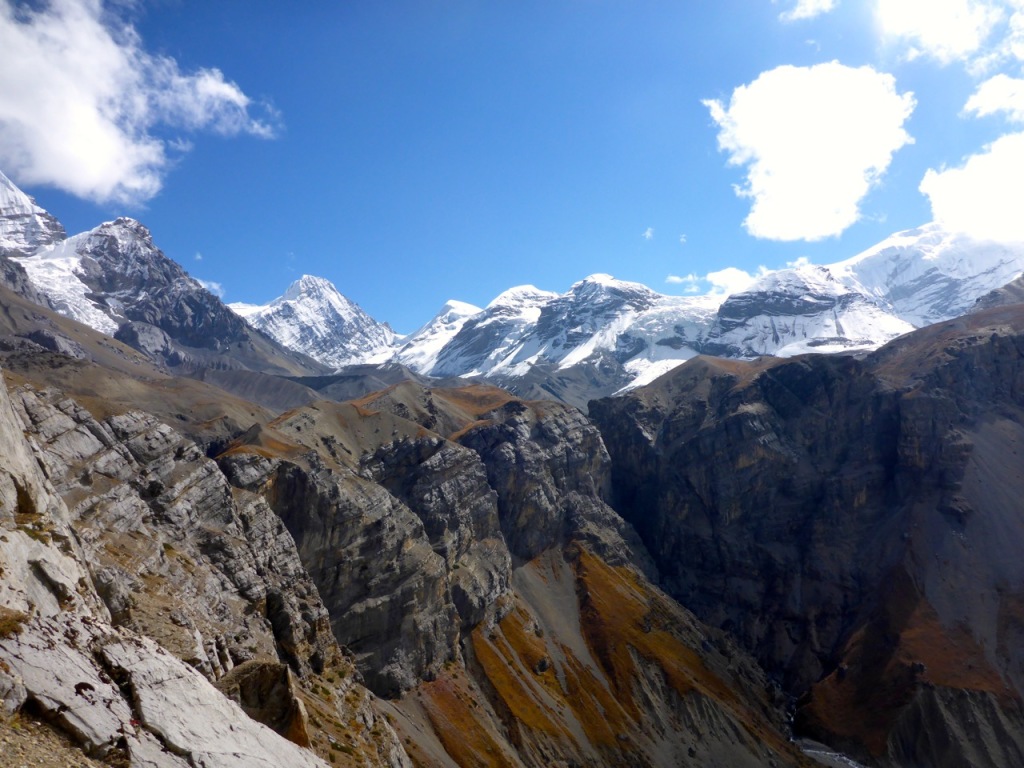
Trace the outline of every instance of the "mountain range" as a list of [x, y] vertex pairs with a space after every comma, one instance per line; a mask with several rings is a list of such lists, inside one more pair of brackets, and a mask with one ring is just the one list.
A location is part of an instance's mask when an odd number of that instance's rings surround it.
[[1024, 531], [1024, 284], [1021, 249], [970, 240], [934, 225], [899, 234], [847, 261], [768, 272], [732, 296], [671, 296], [594, 274], [560, 294], [527, 286], [506, 290], [484, 309], [450, 300], [430, 322], [405, 338], [369, 317], [324, 279], [305, 276], [267, 307], [227, 306], [161, 252], [143, 224], [124, 217], [69, 238], [56, 219], [0, 175], [0, 752], [16, 764], [185, 766], [516, 766], [1015, 766], [1024, 764]]
[[[682, 297], [662, 295], [642, 285], [617, 280], [607, 275], [591, 275], [560, 295], [525, 285], [503, 292], [484, 309], [450, 300], [429, 323], [405, 338], [391, 334], [321, 280], [304, 276], [281, 298], [262, 308], [236, 304], [231, 307], [282, 343], [329, 365], [390, 362], [405, 365], [422, 375], [483, 377], [516, 392], [528, 392], [537, 367], [547, 377], [586, 379], [582, 396], [606, 395], [645, 384], [696, 354], [746, 358], [768, 355], [786, 357], [805, 352], [869, 352], [907, 331], [964, 314], [979, 297], [1024, 273], [1024, 247], [977, 241], [932, 224], [898, 234], [847, 260], [825, 266], [802, 264], [760, 275], [747, 289], [731, 295]], [[566, 386], [552, 393], [582, 407], [587, 401]], [[333, 309], [344, 301], [347, 315]]]

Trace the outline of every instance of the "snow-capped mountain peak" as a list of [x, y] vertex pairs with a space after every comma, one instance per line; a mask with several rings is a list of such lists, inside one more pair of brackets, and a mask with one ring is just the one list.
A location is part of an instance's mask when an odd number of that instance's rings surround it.
[[126, 319], [125, 306], [134, 304], [151, 292], [175, 286], [175, 292], [203, 290], [179, 265], [165, 257], [154, 245], [149, 230], [135, 219], [120, 218], [102, 224], [92, 230], [40, 247], [29, 255], [14, 258], [25, 269], [33, 284], [46, 295], [57, 310], [102, 332], [113, 335]]
[[440, 352], [460, 331], [467, 321], [485, 311], [477, 306], [456, 300], [449, 300], [429, 322], [405, 339], [395, 354], [394, 361], [418, 371], [432, 370], [437, 364], [437, 357]]
[[336, 368], [359, 362], [382, 362], [391, 356], [397, 337], [390, 327], [371, 318], [357, 305], [342, 295], [330, 281], [320, 277], [304, 275], [288, 287], [282, 296], [262, 306], [237, 303], [228, 305], [232, 310], [285, 346], [302, 352], [324, 364]]
[[827, 268], [840, 280], [854, 289], [864, 291], [891, 306], [893, 312], [917, 328], [967, 312], [977, 298], [1012, 281], [1024, 272], [1024, 243], [1003, 243], [976, 239], [962, 233], [949, 231], [937, 223], [930, 223], [917, 228], [896, 233], [874, 246], [846, 260], [831, 265]]
[[558, 297], [558, 293], [539, 289], [532, 285], [520, 285], [508, 289], [500, 293], [485, 307], [485, 311], [493, 311], [499, 309], [526, 309], [535, 308], [549, 300]]
[[0, 253], [7, 252], [13, 255], [25, 255], [39, 248], [64, 239], [66, 235], [64, 228], [55, 218], [36, 204], [33, 198], [21, 191], [7, 176], [0, 172]]
[[709, 332], [706, 350], [714, 354], [745, 357], [765, 354], [787, 356], [807, 352], [858, 351], [872, 349], [901, 334], [913, 330], [912, 324], [894, 315], [884, 301], [837, 278], [829, 267], [805, 264], [760, 276], [748, 289], [727, 297], [718, 310], [716, 321]]

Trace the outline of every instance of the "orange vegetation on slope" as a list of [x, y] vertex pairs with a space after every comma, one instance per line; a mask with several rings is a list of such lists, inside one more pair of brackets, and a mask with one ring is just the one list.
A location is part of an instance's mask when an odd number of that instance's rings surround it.
[[878, 617], [855, 632], [846, 646], [840, 667], [813, 687], [799, 714], [801, 725], [814, 735], [833, 735], [860, 742], [876, 757], [885, 754], [889, 734], [903, 709], [911, 700], [919, 687], [924, 684], [991, 693], [1002, 698], [1011, 695], [1000, 675], [989, 663], [966, 626], [944, 627], [935, 610], [919, 592], [904, 572], [892, 579], [892, 587]]
[[431, 390], [433, 396], [437, 399], [450, 403], [477, 418], [517, 398], [504, 390], [489, 385], [470, 385], [463, 387]]
[[481, 721], [484, 716], [475, 698], [480, 694], [468, 690], [464, 683], [445, 674], [434, 681], [421, 684], [418, 690], [422, 705], [434, 731], [448, 755], [462, 768], [501, 768], [508, 764], [503, 748]]
[[243, 453], [252, 453], [267, 458], [277, 458], [294, 459], [306, 452], [305, 448], [289, 440], [279, 432], [271, 428], [255, 425], [232, 441], [222, 455], [233, 455]]
[[669, 685], [681, 695], [696, 692], [716, 702], [728, 711], [756, 742], [764, 744], [784, 754], [791, 753], [791, 747], [776, 729], [761, 714], [739, 698], [732, 686], [708, 667], [694, 648], [679, 636], [683, 625], [679, 608], [668, 598], [641, 581], [635, 572], [627, 568], [610, 566], [584, 549], [580, 549], [580, 554], [575, 563], [584, 633], [590, 646], [616, 690], [616, 699], [625, 706], [640, 707], [632, 701], [634, 682], [640, 674], [634, 654], [661, 669]]
[[589, 552], [572, 548], [578, 552], [574, 567], [583, 639], [595, 658], [581, 658], [565, 643], [543, 633], [522, 603], [493, 628], [478, 627], [471, 635], [472, 658], [489, 685], [490, 696], [503, 720], [508, 739], [517, 749], [543, 753], [548, 750], [567, 755], [601, 754], [612, 760], [641, 760], [650, 717], [641, 679], [653, 669], [659, 670], [668, 686], [682, 696], [699, 694], [723, 706], [750, 736], [751, 743], [763, 743], [790, 758], [793, 752], [777, 729], [755, 709], [743, 702], [727, 682], [708, 668], [692, 645], [698, 636], [685, 638], [690, 625], [684, 613], [628, 567], [611, 567]]

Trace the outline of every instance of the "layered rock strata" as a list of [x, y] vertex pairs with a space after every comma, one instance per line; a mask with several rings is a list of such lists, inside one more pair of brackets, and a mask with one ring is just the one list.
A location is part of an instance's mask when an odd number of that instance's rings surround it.
[[636, 394], [592, 403], [591, 413], [612, 453], [614, 495], [619, 509], [637, 528], [660, 567], [667, 590], [704, 620], [731, 633], [800, 700], [796, 723], [805, 733], [882, 764], [1015, 764], [1024, 758], [1019, 610], [1024, 587], [1019, 499], [1024, 493], [1024, 319], [1019, 305], [991, 310], [909, 334], [867, 358], [807, 356], [787, 361], [733, 362], [697, 359]]

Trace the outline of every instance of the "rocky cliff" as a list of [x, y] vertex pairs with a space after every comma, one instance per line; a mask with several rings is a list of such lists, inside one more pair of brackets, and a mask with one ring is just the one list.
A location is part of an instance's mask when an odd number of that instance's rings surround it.
[[598, 433], [574, 408], [558, 404], [521, 401], [496, 388], [427, 389], [407, 382], [348, 404], [321, 402], [288, 413], [234, 441], [218, 462], [234, 485], [261, 494], [286, 523], [331, 615], [336, 636], [352, 650], [367, 685], [392, 700], [388, 710], [414, 762], [424, 765], [674, 764], [680, 760], [704, 764], [759, 765], [767, 756], [789, 765], [804, 760], [785, 739], [784, 702], [753, 663], [720, 632], [708, 629], [652, 586], [653, 565], [634, 531], [606, 503], [610, 464]]
[[[326, 765], [294, 741], [330, 757], [333, 742], [342, 740], [368, 764], [403, 765], [406, 757], [391, 729], [373, 713], [370, 696], [331, 633], [327, 612], [299, 559], [291, 536], [261, 498], [231, 489], [217, 467], [194, 444], [148, 414], [131, 411], [96, 415], [60, 392], [21, 385], [10, 399], [0, 387], [0, 423], [5, 459], [0, 485], [3, 532], [0, 536], [0, 660], [0, 687], [7, 711], [27, 710], [53, 723], [93, 755], [138, 765]], [[291, 683], [275, 690], [245, 677], [224, 695], [210, 684], [256, 664]], [[336, 725], [322, 727], [328, 716]]]
[[651, 550], [669, 592], [708, 623], [727, 630], [797, 697], [797, 729], [870, 760], [893, 765], [1013, 765], [1024, 759], [1019, 611], [1024, 578], [1019, 500], [1024, 491], [1024, 315], [1019, 305], [984, 312], [907, 335], [866, 358], [812, 356], [747, 363], [698, 358], [627, 398], [592, 402], [590, 410], [612, 454], [614, 500]]

